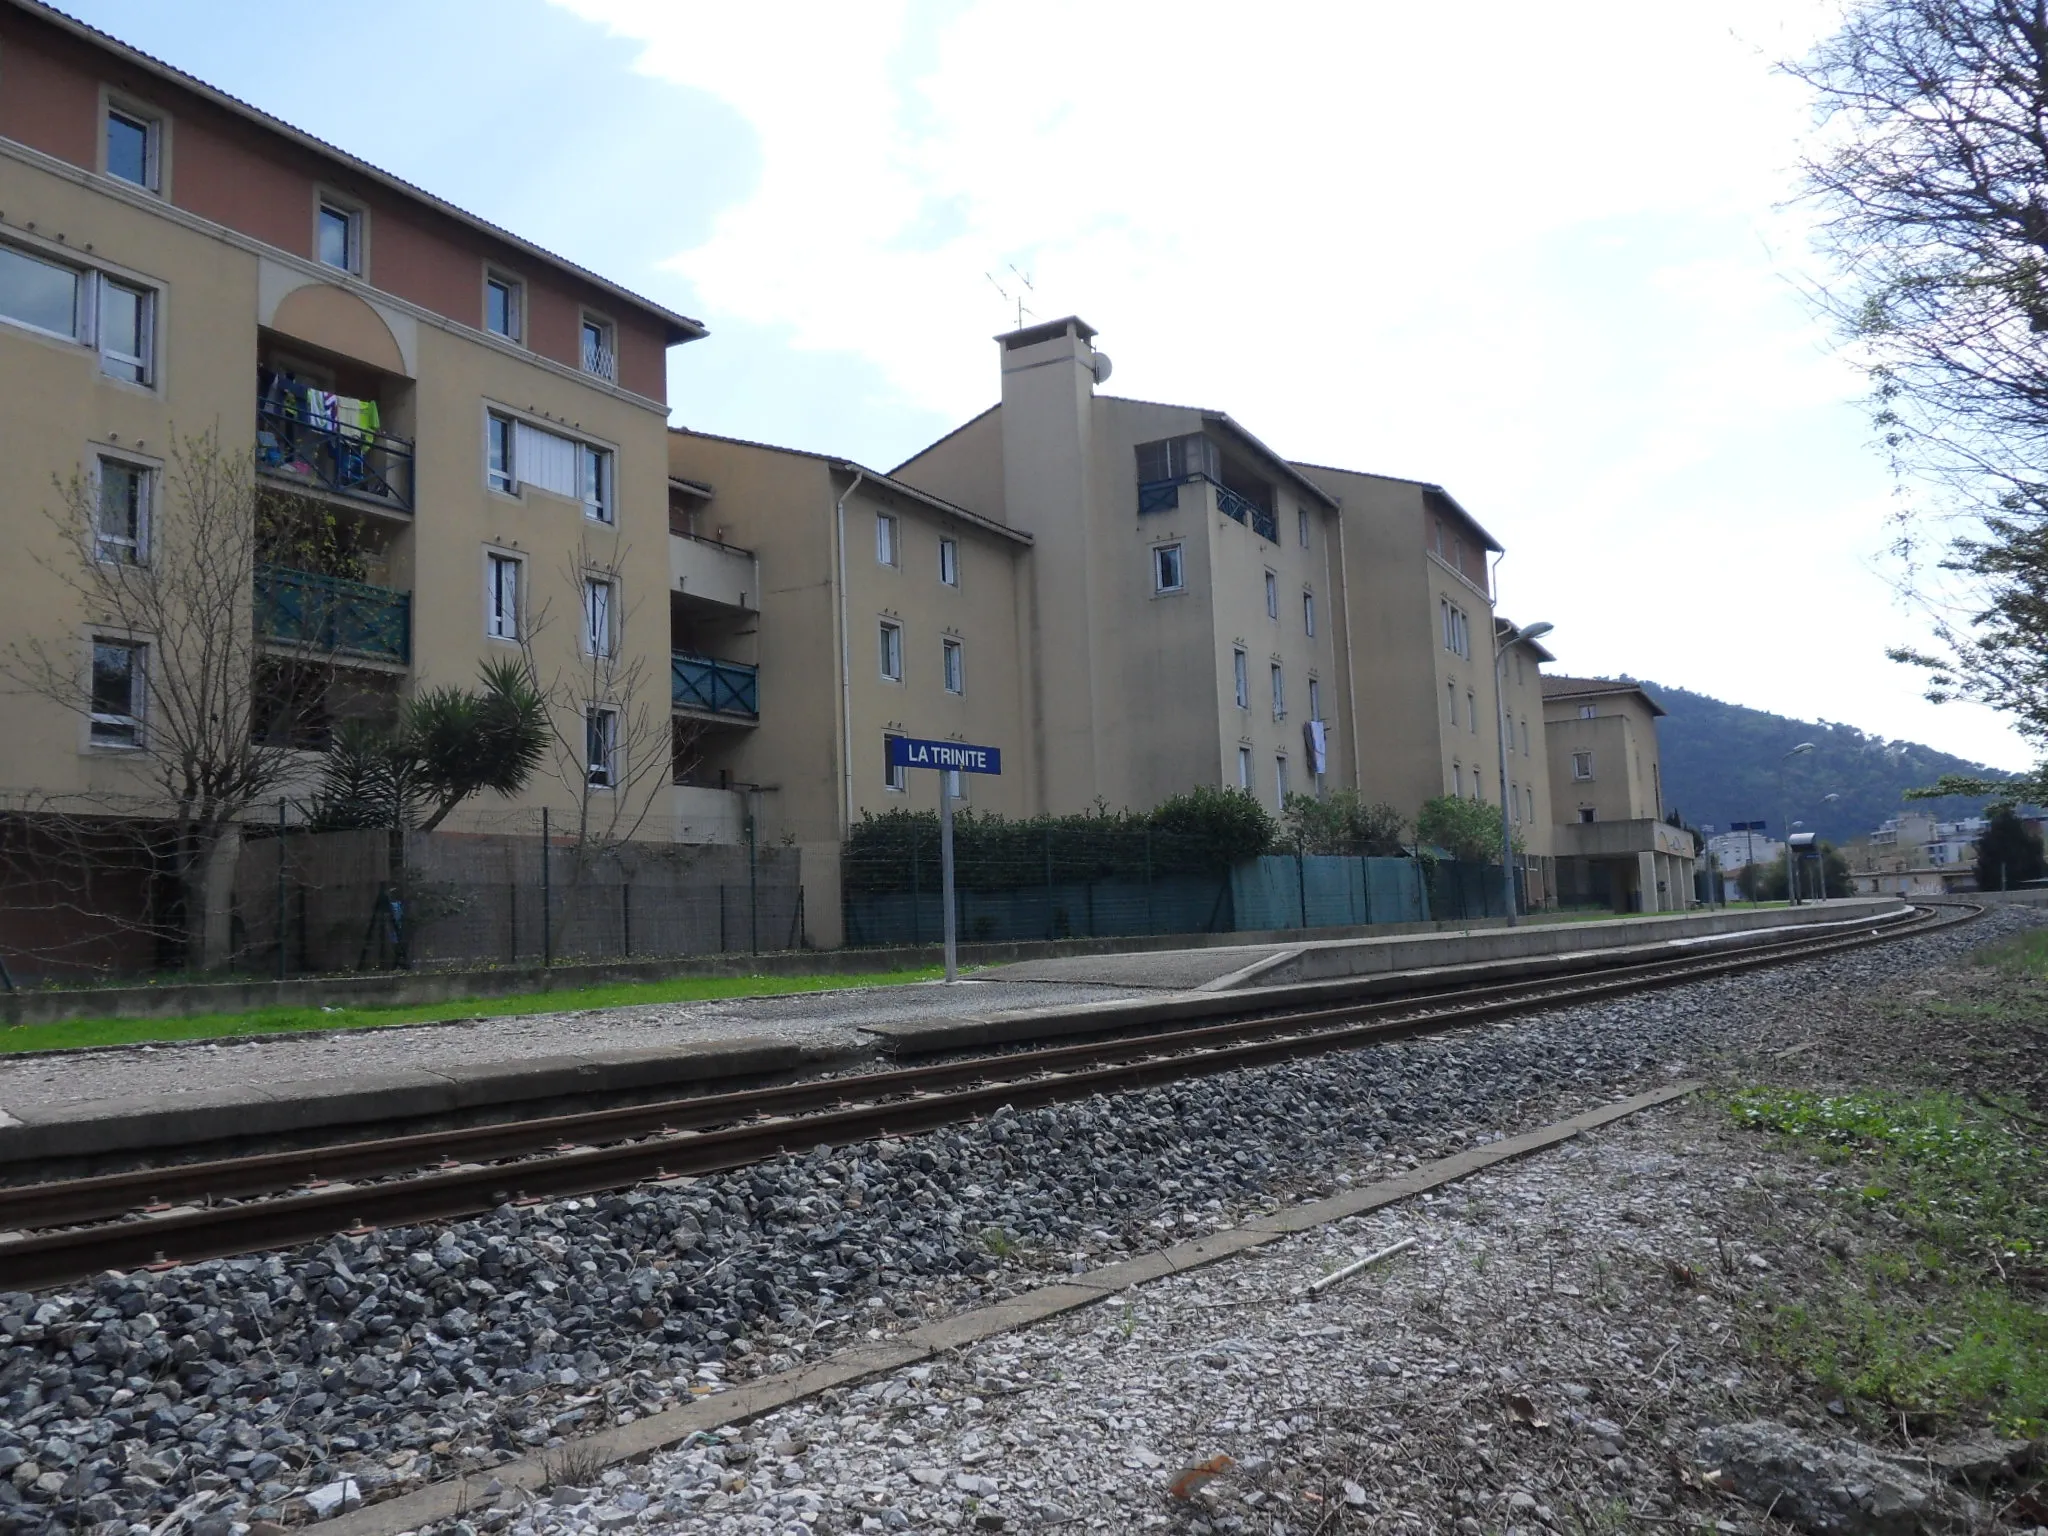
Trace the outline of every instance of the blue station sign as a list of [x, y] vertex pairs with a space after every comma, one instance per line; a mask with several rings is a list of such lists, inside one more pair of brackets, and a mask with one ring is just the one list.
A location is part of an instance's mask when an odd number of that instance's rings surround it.
[[952, 741], [891, 737], [889, 741], [889, 762], [893, 767], [924, 768], [994, 775], [1000, 775], [1000, 750], [994, 747], [971, 745]]

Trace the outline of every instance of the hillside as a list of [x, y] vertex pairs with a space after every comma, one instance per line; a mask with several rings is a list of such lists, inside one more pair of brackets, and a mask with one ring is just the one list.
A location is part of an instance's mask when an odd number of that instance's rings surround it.
[[[1889, 741], [1848, 726], [1792, 719], [1647, 681], [1643, 684], [1670, 713], [1659, 728], [1666, 807], [1677, 807], [1688, 823], [1724, 829], [1734, 820], [1766, 819], [1772, 835], [1783, 835], [1777, 770], [1783, 753], [1800, 742], [1813, 741], [1817, 749], [1787, 765], [1786, 780], [1791, 817], [1834, 843], [1862, 834], [1900, 812], [1906, 789], [1930, 783], [1946, 772], [1998, 777], [2000, 771], [1914, 743]], [[1915, 801], [1916, 805], [1947, 817], [1977, 813], [1982, 800]], [[1823, 806], [1820, 796], [1833, 792], [1841, 799]]]

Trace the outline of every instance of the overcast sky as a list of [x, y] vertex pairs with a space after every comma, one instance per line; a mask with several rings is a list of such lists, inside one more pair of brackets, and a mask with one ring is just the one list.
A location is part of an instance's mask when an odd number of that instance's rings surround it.
[[1871, 444], [1860, 381], [1800, 295], [1812, 275], [1804, 212], [1788, 205], [1809, 108], [1771, 61], [1805, 51], [1832, 11], [1809, 0], [1726, 0], [1704, 8], [1611, 0], [1426, 7], [1380, 1], [1262, 6], [1057, 0], [932, 0], [766, 5], [648, 0], [358, 0], [331, 15], [247, 0], [70, 0], [82, 17], [402, 176], [708, 323], [713, 335], [673, 354], [670, 391], [678, 424], [894, 464], [993, 401], [998, 381], [992, 334], [1014, 322], [1020, 270], [1036, 315], [1082, 314], [1116, 363], [1113, 392], [1225, 409], [1285, 455], [1441, 482], [1503, 542], [1502, 610], [1519, 620], [1549, 619], [1562, 670], [1647, 677], [1792, 715], [1831, 719], [2018, 768], [2029, 755], [1997, 717], [1969, 705], [1931, 706], [1883, 650], [1925, 631], [1894, 597], [1883, 555], [1899, 498]]

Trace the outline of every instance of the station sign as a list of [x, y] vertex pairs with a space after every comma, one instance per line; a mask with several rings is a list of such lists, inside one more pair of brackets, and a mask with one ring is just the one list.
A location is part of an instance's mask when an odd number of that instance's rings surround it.
[[951, 741], [890, 737], [889, 742], [889, 762], [892, 767], [917, 768], [994, 775], [1001, 774], [1001, 749]]

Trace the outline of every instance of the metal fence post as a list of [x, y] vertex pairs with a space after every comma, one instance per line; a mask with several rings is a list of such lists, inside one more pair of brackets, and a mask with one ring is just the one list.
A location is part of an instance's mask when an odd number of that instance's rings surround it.
[[918, 872], [918, 825], [914, 819], [910, 822], [909, 841], [911, 908], [911, 941], [914, 946], [921, 944], [921, 895]]
[[750, 949], [753, 954], [759, 955], [758, 901], [756, 827], [755, 820], [750, 804], [746, 821], [750, 923]]
[[622, 946], [624, 955], [629, 958], [632, 953], [632, 932], [631, 883], [627, 880], [622, 882], [621, 891], [622, 917]]
[[285, 798], [280, 797], [278, 804], [277, 905], [275, 927], [278, 950], [277, 967], [277, 979], [281, 982], [286, 979], [288, 966], [287, 929], [286, 821], [287, 805]]
[[1047, 940], [1058, 938], [1056, 917], [1051, 836], [1050, 826], [1044, 830], [1043, 838], [1046, 896], [1046, 906]]
[[1143, 831], [1146, 901], [1146, 930], [1148, 934], [1158, 931], [1154, 908], [1152, 838], [1151, 830], [1148, 825]]
[[544, 806], [541, 811], [542, 829], [540, 852], [541, 864], [542, 924], [542, 956], [544, 969], [550, 967], [552, 962], [552, 927], [550, 853], [551, 826], [549, 809]]

